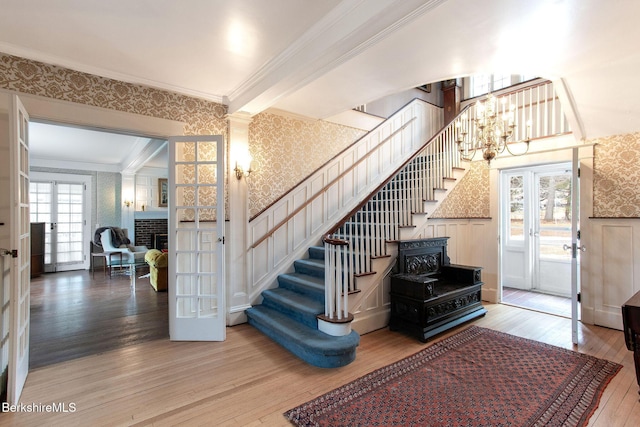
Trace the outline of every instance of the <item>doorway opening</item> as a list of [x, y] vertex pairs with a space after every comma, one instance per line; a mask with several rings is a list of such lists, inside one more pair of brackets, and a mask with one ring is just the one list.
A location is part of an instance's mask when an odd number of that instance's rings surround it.
[[[31, 280], [31, 307], [30, 364], [32, 369], [145, 341], [169, 338], [167, 292], [156, 292], [151, 286], [147, 277], [134, 280], [124, 274], [131, 269], [105, 274], [101, 265], [91, 266], [97, 260], [90, 254], [97, 250], [94, 244], [96, 230], [104, 225], [127, 229], [131, 244], [139, 245], [135, 230], [138, 217], [155, 225], [164, 220], [166, 234], [168, 210], [157, 205], [158, 179], [168, 177], [168, 157], [166, 140], [101, 129], [46, 122], [30, 122], [30, 128], [31, 222], [45, 222], [46, 228], [45, 274]], [[136, 268], [136, 278], [149, 271], [142, 265]], [[153, 247], [145, 241], [142, 245]]]
[[570, 249], [572, 238], [571, 215], [579, 210], [572, 206], [572, 163], [558, 163], [533, 167], [504, 170], [500, 173], [501, 185], [500, 203], [501, 209], [501, 239], [500, 244], [502, 301], [503, 303], [571, 318], [571, 253]]

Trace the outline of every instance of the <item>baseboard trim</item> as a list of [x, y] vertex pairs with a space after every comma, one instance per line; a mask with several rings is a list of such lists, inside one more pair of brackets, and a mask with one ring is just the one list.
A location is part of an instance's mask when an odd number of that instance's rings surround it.
[[233, 326], [245, 323], [249, 322], [244, 311], [252, 306], [249, 304], [246, 305], [236, 306], [231, 308], [227, 316], [227, 326]]
[[380, 329], [388, 327], [390, 316], [390, 308], [378, 310], [372, 313], [361, 313], [355, 314], [355, 318], [351, 325], [353, 330], [354, 330], [361, 335]]
[[481, 293], [481, 299], [488, 302], [493, 303], [499, 303], [498, 296], [498, 289], [494, 288], [489, 288], [483, 287]]

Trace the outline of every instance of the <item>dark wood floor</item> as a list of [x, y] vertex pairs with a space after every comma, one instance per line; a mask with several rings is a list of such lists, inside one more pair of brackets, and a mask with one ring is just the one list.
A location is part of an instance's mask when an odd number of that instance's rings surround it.
[[[120, 273], [110, 277], [96, 270], [94, 280], [87, 270], [45, 274], [31, 281], [31, 309], [30, 368], [33, 369], [134, 344], [168, 337], [168, 300], [166, 292], [157, 293], [150, 285], [148, 278], [137, 278], [135, 288], [131, 286], [131, 276]], [[137, 271], [137, 275], [147, 273], [148, 269], [142, 268]]]
[[528, 291], [504, 287], [503, 292], [502, 302], [510, 305], [565, 317], [571, 317], [571, 302], [569, 298], [551, 295], [538, 292]]

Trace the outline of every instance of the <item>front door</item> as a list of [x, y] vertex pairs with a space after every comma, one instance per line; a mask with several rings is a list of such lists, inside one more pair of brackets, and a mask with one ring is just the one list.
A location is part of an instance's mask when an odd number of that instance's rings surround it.
[[556, 164], [501, 172], [502, 202], [502, 229], [501, 233], [502, 275], [502, 286], [530, 291], [535, 291], [565, 297], [571, 297], [571, 253], [563, 248], [572, 243], [572, 183], [571, 164]]
[[169, 254], [169, 297], [170, 339], [184, 341], [223, 341], [226, 336], [226, 323], [224, 275], [224, 225], [225, 221], [224, 186], [224, 144], [222, 136], [191, 136], [173, 137], [169, 139], [169, 234], [168, 238]]
[[10, 153], [11, 163], [10, 168], [11, 216], [11, 241], [13, 256], [10, 271], [11, 288], [10, 293], [10, 314], [9, 347], [8, 384], [7, 396], [9, 404], [17, 404], [28, 374], [29, 352], [30, 304], [30, 231], [29, 208], [29, 157], [28, 130], [29, 116], [17, 95], [12, 95], [9, 119], [10, 123]]

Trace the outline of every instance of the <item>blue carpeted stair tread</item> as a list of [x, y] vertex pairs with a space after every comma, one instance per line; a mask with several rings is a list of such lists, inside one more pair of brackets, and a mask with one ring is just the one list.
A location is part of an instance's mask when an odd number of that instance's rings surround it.
[[[336, 360], [321, 360], [331, 356], [347, 357], [343, 362], [352, 362], [351, 352], [355, 358], [355, 349], [359, 343], [359, 335], [353, 330], [349, 335], [338, 337], [328, 335], [318, 330], [294, 321], [285, 315], [271, 308], [261, 305], [245, 310], [250, 323], [292, 352], [315, 366], [329, 367], [334, 366], [343, 366], [334, 363], [343, 363]], [[312, 360], [307, 359], [308, 355], [312, 355]], [[307, 356], [302, 358], [301, 353]]]
[[314, 366], [329, 368], [345, 366], [355, 360], [356, 351], [360, 338], [357, 332], [351, 331], [347, 336], [332, 336], [318, 330], [317, 314], [324, 314], [325, 284], [325, 251], [323, 246], [313, 246], [308, 249], [309, 258], [294, 261], [294, 273], [279, 274], [278, 279], [278, 288], [262, 291], [262, 304], [245, 310], [249, 324], [253, 326], [301, 359]]
[[316, 259], [301, 259], [294, 261], [294, 268], [297, 273], [302, 273], [310, 275], [315, 277], [324, 278], [325, 272], [325, 264], [324, 260]]
[[317, 298], [324, 302], [324, 295], [325, 291], [324, 282], [324, 278], [298, 273], [289, 273], [278, 276], [278, 280], [280, 287], [284, 287]]
[[276, 288], [262, 291], [263, 300], [262, 304], [268, 307], [279, 311], [289, 316], [293, 319], [302, 322], [306, 325], [316, 329], [317, 323], [316, 315], [324, 313], [324, 303], [316, 298], [284, 288]]

